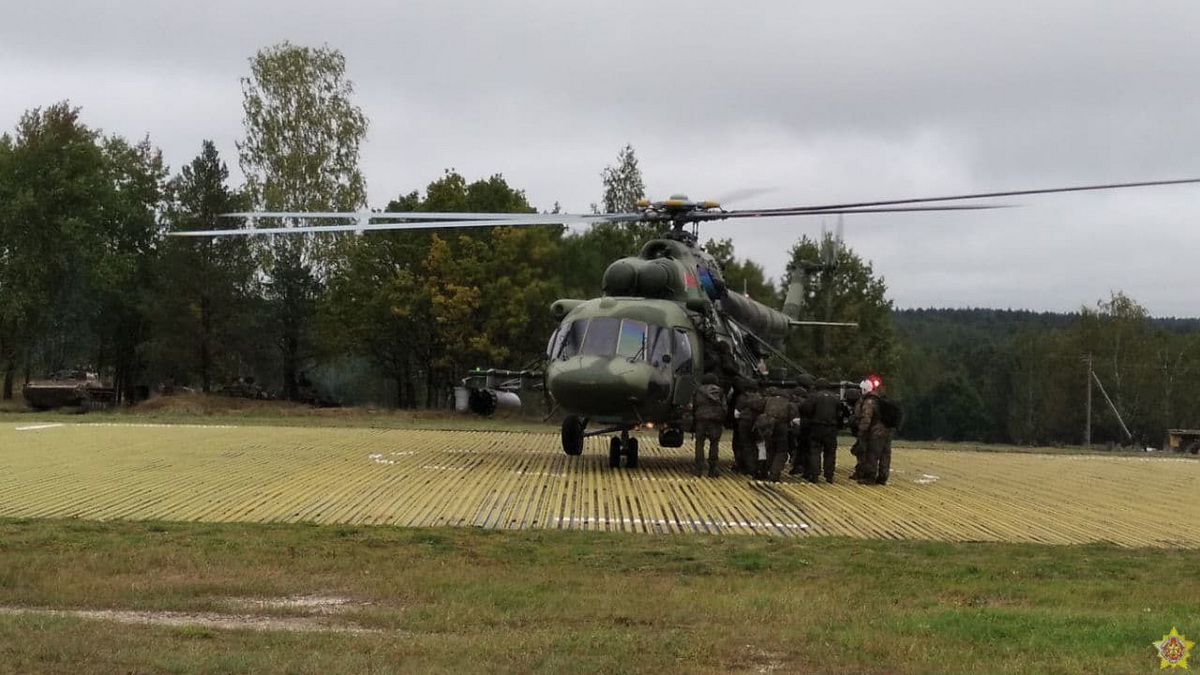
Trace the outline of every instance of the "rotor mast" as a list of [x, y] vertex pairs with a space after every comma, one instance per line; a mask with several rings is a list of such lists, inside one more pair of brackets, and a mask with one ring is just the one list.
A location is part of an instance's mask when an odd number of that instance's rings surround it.
[[[697, 201], [691, 200], [684, 194], [675, 194], [664, 200], [652, 202], [644, 198], [638, 201], [636, 205], [645, 217], [646, 222], [666, 223], [671, 227], [661, 234], [663, 238], [682, 242], [694, 246], [698, 241], [698, 228], [700, 220], [711, 220], [720, 218], [723, 211], [719, 203], [711, 200]], [[691, 232], [685, 228], [688, 224], [692, 225]]]

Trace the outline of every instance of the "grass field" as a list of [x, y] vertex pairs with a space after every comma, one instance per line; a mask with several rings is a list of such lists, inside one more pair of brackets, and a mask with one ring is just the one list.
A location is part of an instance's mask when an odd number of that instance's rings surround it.
[[[1200, 563], [1193, 551], [1120, 549], [1115, 547], [862, 541], [839, 538], [794, 539], [472, 529], [9, 520], [0, 525], [0, 671], [18, 673], [64, 672], [341, 673], [386, 672], [705, 673], [1144, 673], [1158, 669], [1151, 643], [1176, 626], [1186, 635], [1200, 633]], [[115, 610], [125, 613], [79, 615], [17, 609]], [[315, 609], [322, 598], [334, 611]]]
[[731, 476], [699, 480], [687, 476], [687, 453], [644, 446], [642, 470], [608, 471], [598, 445], [576, 460], [561, 456], [555, 436], [532, 422], [493, 421], [504, 434], [432, 429], [461, 422], [349, 410], [328, 419], [265, 407], [252, 410], [0, 416], [0, 673], [428, 673], [794, 673], [1157, 673], [1154, 643], [1174, 627], [1194, 641], [1200, 631], [1200, 462], [1188, 458], [1003, 451], [952, 446], [897, 448], [894, 482], [882, 491], [850, 484], [760, 486]]

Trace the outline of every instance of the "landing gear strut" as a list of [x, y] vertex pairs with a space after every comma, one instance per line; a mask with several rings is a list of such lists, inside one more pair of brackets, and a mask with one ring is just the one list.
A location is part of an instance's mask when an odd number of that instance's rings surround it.
[[609, 460], [609, 468], [619, 468], [622, 455], [626, 458], [626, 468], [636, 468], [638, 464], [638, 439], [630, 437], [628, 429], [623, 429], [620, 436], [614, 436], [610, 439]]
[[568, 416], [563, 420], [561, 435], [563, 452], [571, 457], [582, 454], [585, 438], [589, 436], [597, 436], [619, 431], [620, 436], [612, 436], [610, 440], [609, 453], [609, 464], [611, 468], [619, 468], [623, 456], [626, 468], [636, 468], [638, 464], [638, 454], [639, 446], [638, 439], [630, 436], [630, 428], [618, 426], [599, 429], [591, 432], [585, 432], [588, 420], [578, 416]]

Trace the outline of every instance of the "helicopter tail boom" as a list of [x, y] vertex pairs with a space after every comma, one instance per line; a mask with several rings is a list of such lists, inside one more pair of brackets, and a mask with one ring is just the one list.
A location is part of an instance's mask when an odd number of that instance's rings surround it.
[[762, 339], [776, 345], [780, 344], [787, 335], [793, 319], [784, 313], [751, 299], [743, 297], [735, 293], [729, 293], [720, 300], [721, 308], [735, 320]]

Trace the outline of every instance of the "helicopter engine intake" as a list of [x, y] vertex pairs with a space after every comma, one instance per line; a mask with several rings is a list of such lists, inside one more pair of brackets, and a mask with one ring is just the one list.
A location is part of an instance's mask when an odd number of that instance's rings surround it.
[[614, 261], [606, 270], [602, 280], [602, 289], [606, 295], [622, 297], [671, 298], [686, 297], [686, 291], [678, 263], [666, 257], [648, 261], [633, 256]]

